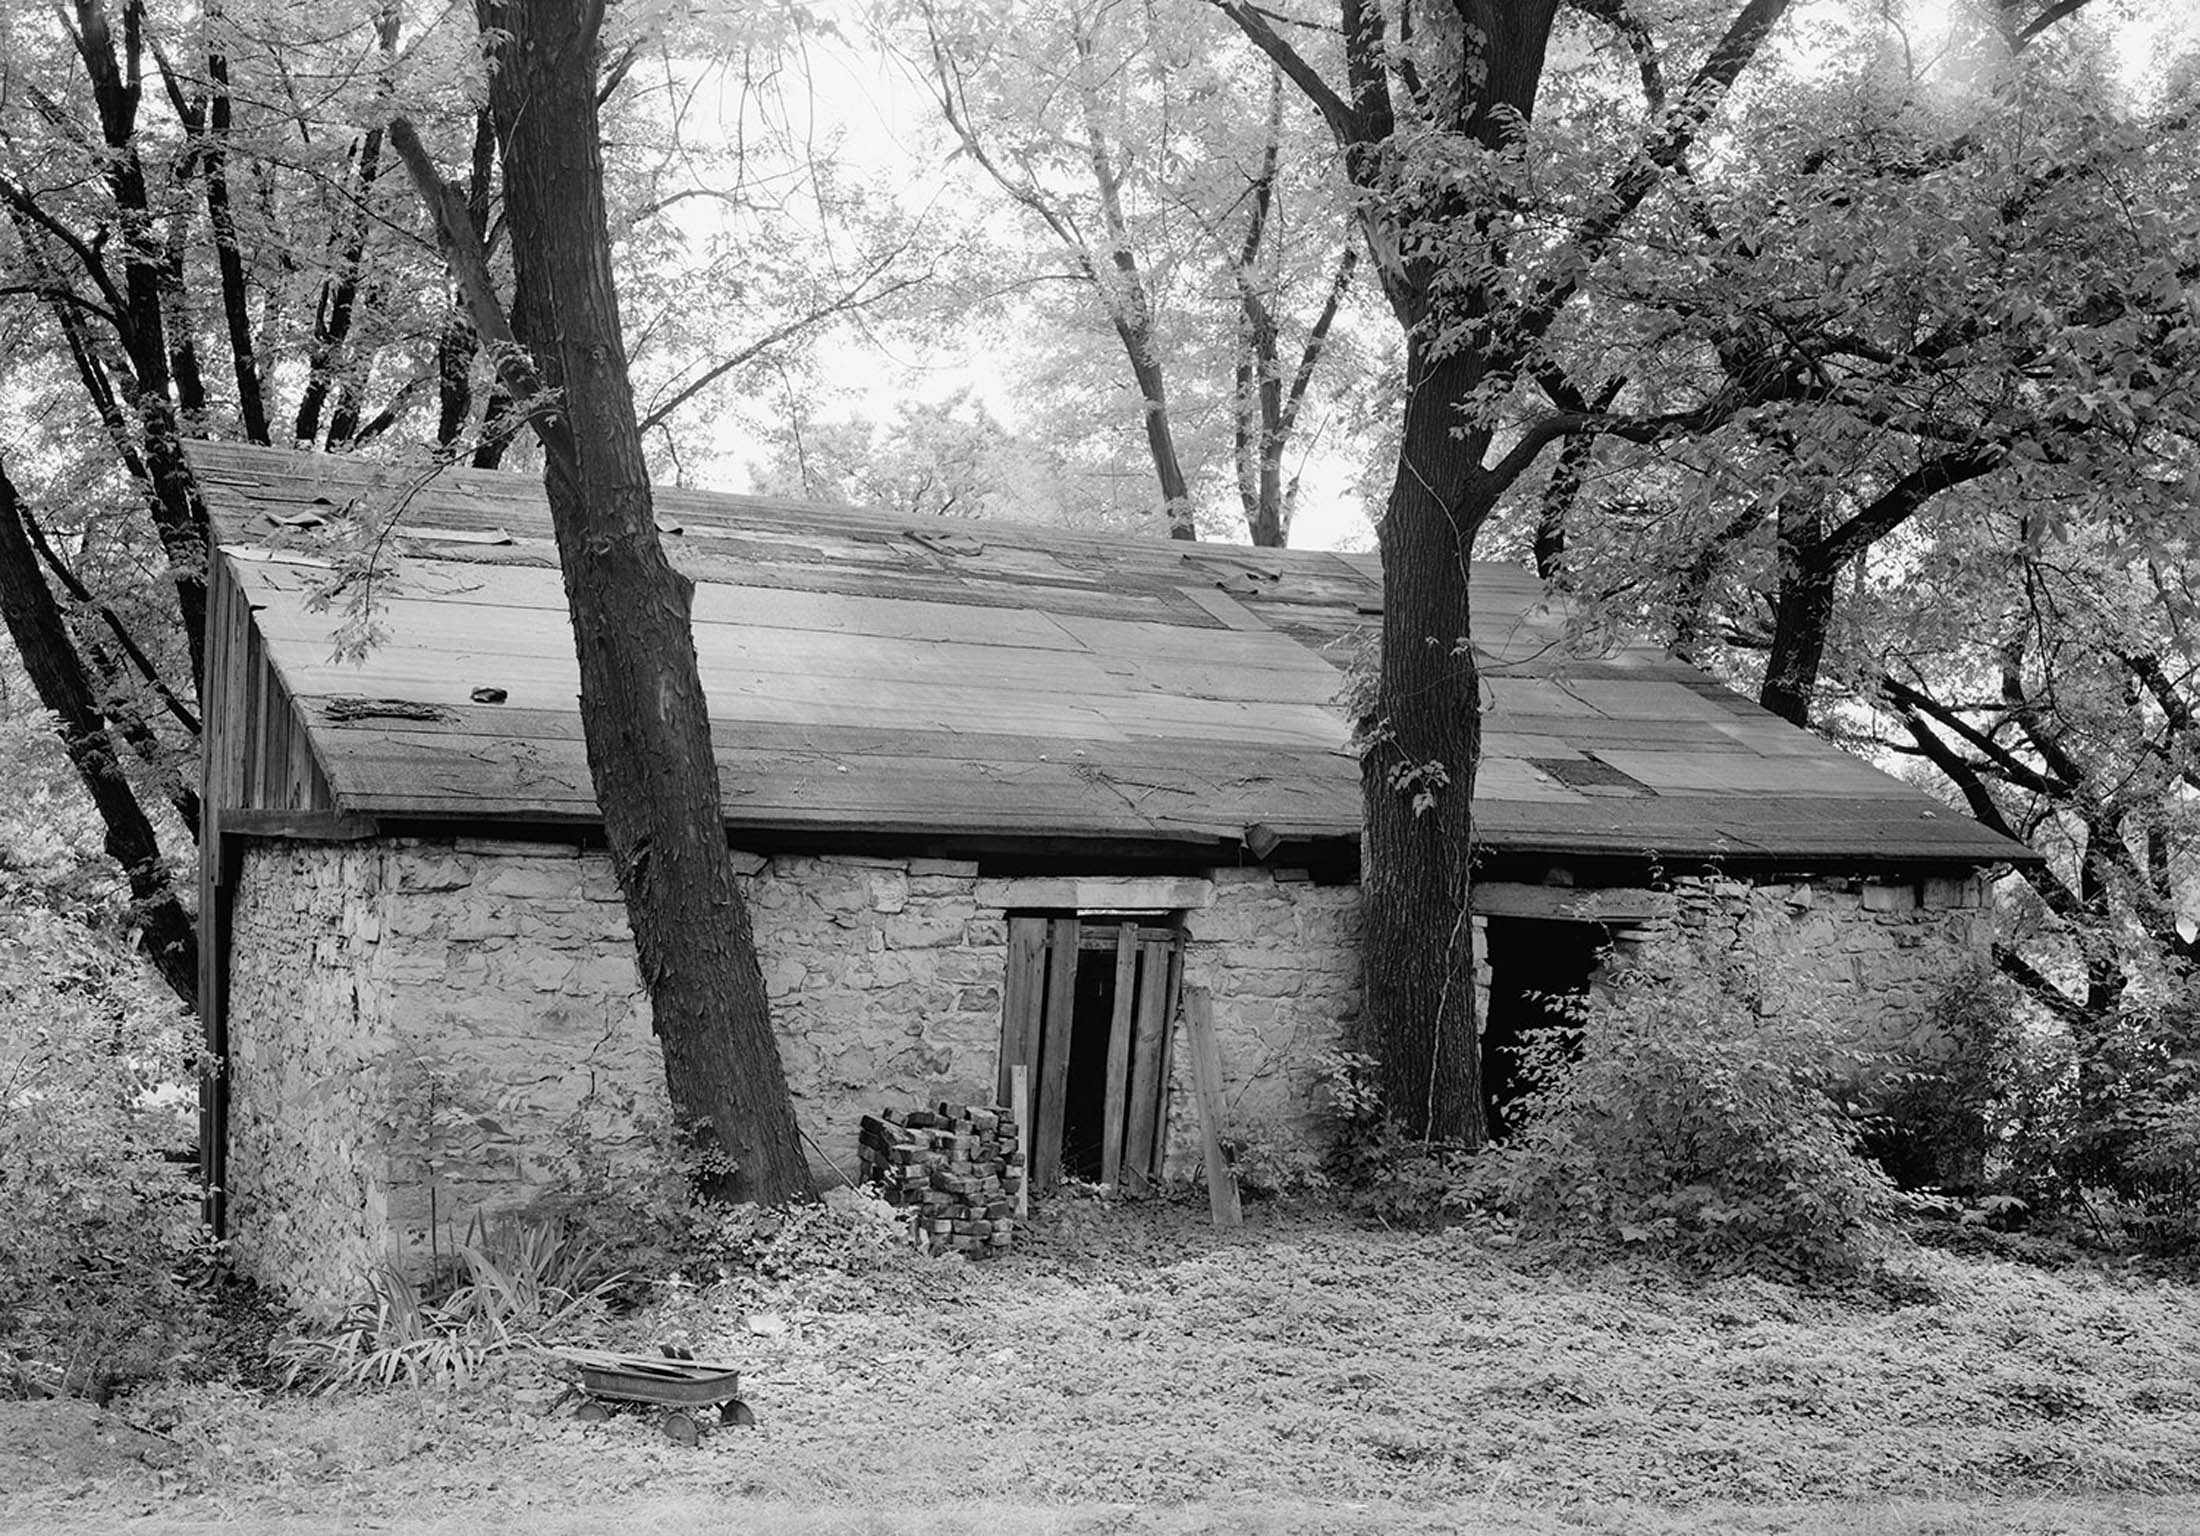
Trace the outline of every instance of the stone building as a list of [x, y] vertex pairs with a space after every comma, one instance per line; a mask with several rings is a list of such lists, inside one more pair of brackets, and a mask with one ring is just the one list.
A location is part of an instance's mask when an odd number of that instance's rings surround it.
[[[1209, 990], [1233, 1133], [1282, 1145], [1308, 1136], [1321, 1053], [1349, 1040], [1356, 1011], [1358, 772], [1337, 695], [1382, 594], [1374, 557], [1135, 540], [1021, 526], [907, 520], [761, 499], [659, 491], [660, 522], [675, 563], [697, 583], [693, 614], [726, 802], [786, 1069], [815, 1157], [850, 1170], [862, 1111], [998, 1095], [1012, 1061], [1054, 1066], [1033, 1116], [1036, 1178], [1141, 1179], [1187, 1155], [1170, 1023], [1185, 985]], [[194, 450], [218, 533], [208, 634], [202, 997], [212, 1055], [203, 1146], [216, 1211], [247, 1268], [306, 1303], [345, 1297], [366, 1269], [486, 1205], [522, 1203], [577, 1156], [647, 1146], [638, 1129], [663, 1111], [661, 1074], [582, 755], [575, 666], [545, 506], [532, 478], [449, 469], [415, 481], [359, 461], [202, 444]], [[1503, 1093], [1503, 1047], [1539, 1018], [1537, 996], [1579, 988], [1607, 943], [1688, 905], [1731, 912], [1797, 953], [1859, 1015], [1896, 1021], [1986, 937], [1985, 872], [2030, 855], [1650, 648], [1579, 658], [1531, 575], [1492, 564], [1473, 575], [1487, 705], [1476, 874], [1490, 1076]], [[361, 661], [334, 659], [342, 553], [387, 522], [372, 647]]]

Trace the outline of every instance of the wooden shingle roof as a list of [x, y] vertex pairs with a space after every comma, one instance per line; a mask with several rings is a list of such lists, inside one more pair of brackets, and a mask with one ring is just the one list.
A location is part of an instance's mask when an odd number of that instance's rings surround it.
[[[1235, 850], [1247, 840], [1350, 840], [1359, 830], [1359, 775], [1336, 700], [1350, 654], [1381, 608], [1375, 557], [1086, 535], [1024, 525], [913, 521], [846, 509], [659, 488], [657, 510], [674, 563], [697, 583], [693, 617], [730, 825], [787, 836], [809, 830], [988, 844], [1087, 842]], [[261, 670], [257, 684], [234, 673], [228, 693], [258, 713], [235, 731], [311, 754], [294, 772], [247, 767], [226, 798], [257, 810], [316, 809], [416, 821], [586, 822], [596, 817], [577, 713], [577, 672], [542, 491], [533, 476], [448, 469], [423, 484], [363, 461], [221, 445], [193, 447], [222, 551], [213, 666]], [[2026, 852], [1649, 647], [1584, 659], [1566, 654], [1563, 620], [1527, 571], [1485, 564], [1474, 570], [1475, 637], [1487, 671], [1485, 755], [1477, 786], [1479, 835], [1494, 851], [1830, 865], [1984, 865]], [[354, 502], [397, 514], [398, 579], [379, 615], [387, 637], [359, 664], [332, 660], [334, 617], [313, 600], [329, 584], [327, 523]]]

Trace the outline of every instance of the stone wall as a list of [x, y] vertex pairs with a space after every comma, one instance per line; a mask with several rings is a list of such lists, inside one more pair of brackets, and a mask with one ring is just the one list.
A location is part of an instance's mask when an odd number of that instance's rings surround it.
[[[619, 895], [605, 855], [542, 843], [393, 841], [352, 845], [258, 844], [245, 854], [232, 923], [231, 1188], [240, 1257], [249, 1269], [311, 1306], [345, 1301], [372, 1264], [462, 1240], [474, 1210], [525, 1205], [587, 1158], [640, 1170], [669, 1111]], [[852, 1175], [858, 1113], [883, 1103], [990, 1097], [997, 1051], [1006, 930], [998, 914], [978, 914], [971, 863], [751, 858], [742, 861], [782, 1052], [801, 1122]]]
[[[667, 1118], [662, 1078], [620, 900], [604, 854], [533, 842], [387, 840], [349, 845], [259, 844], [246, 851], [232, 918], [230, 1193], [238, 1251], [247, 1268], [309, 1305], [347, 1301], [370, 1265], [461, 1239], [474, 1209], [525, 1205], [569, 1178], [579, 1157], [663, 1174], [649, 1131]], [[982, 880], [968, 861], [741, 857], [788, 1081], [815, 1152], [855, 1175], [859, 1117], [889, 1104], [988, 1101], [995, 1090], [1009, 910], [1173, 910], [1186, 931], [1184, 981], [1209, 988], [1226, 1084], [1227, 1137], [1280, 1151], [1318, 1149], [1320, 1055], [1346, 1038], [1360, 1008], [1360, 907], [1356, 887], [1319, 885], [1292, 871], [1223, 868], [1202, 879]], [[1685, 881], [1669, 909], [1677, 919], [1748, 932], [1897, 1033], [1989, 930], [1984, 893], [1975, 881], [1892, 886], [1830, 880], [1769, 885]], [[1169, 1167], [1187, 1172], [1199, 1152], [1186, 1052], [1173, 1051]]]
[[1685, 883], [1680, 896], [1690, 921], [1711, 921], [1778, 961], [1785, 979], [1831, 999], [1834, 1015], [1854, 1022], [1858, 1039], [1877, 1045], [1918, 1042], [1935, 998], [1966, 962], [1987, 956], [1993, 937], [1992, 899], [1983, 878], [1902, 882], [1827, 878], [1750, 885], [1728, 879]]
[[[1882, 1045], [1914, 1038], [1943, 987], [1968, 961], [1988, 955], [1994, 932], [1992, 895], [1983, 877], [1908, 881], [1821, 876], [1764, 881], [1695, 877], [1677, 879], [1669, 890], [1613, 889], [1545, 890], [1541, 911], [1525, 910], [1517, 886], [1499, 887], [1496, 899], [1509, 915], [1601, 922], [1621, 956], [1674, 926], [1707, 933], [1718, 944], [1745, 947], [1774, 963], [1778, 978], [1823, 1000], [1833, 1018], [1851, 1023], [1858, 1039]], [[1479, 918], [1477, 955], [1487, 954]], [[1478, 979], [1486, 988], [1490, 973], [1484, 963]]]
[[246, 1271], [266, 1277], [307, 1305], [325, 1309], [344, 1303], [371, 1267], [388, 1257], [386, 1075], [397, 1043], [370, 975], [377, 943], [372, 896], [382, 871], [379, 854], [356, 846], [271, 845], [249, 849], [231, 913], [228, 1209], [237, 1255]]
[[[257, 844], [244, 858], [232, 937], [232, 1181], [240, 1255], [254, 1272], [315, 1305], [345, 1300], [370, 1264], [461, 1241], [474, 1210], [523, 1206], [567, 1177], [581, 1151], [636, 1171], [651, 1166], [649, 1128], [667, 1117], [661, 1073], [618, 894], [604, 854], [533, 842], [394, 840], [351, 845]], [[798, 1118], [825, 1159], [854, 1175], [859, 1117], [886, 1104], [989, 1100], [997, 1071], [1008, 910], [1063, 896], [1059, 882], [981, 881], [972, 862], [743, 856], [760, 957]], [[1314, 1056], [1357, 1007], [1357, 892], [1263, 871], [1222, 871], [1208, 880], [1082, 882], [1069, 894], [1106, 908], [1149, 888], [1186, 902], [1186, 981], [1211, 988], [1235, 1136], [1303, 1136], [1313, 1108]], [[1196, 1147], [1197, 1131], [1184, 1086], [1173, 1094], [1171, 1149]]]
[[[1226, 1089], [1226, 1138], [1289, 1157], [1322, 1147], [1319, 1057], [1343, 1043], [1360, 1011], [1360, 896], [1356, 886], [1316, 885], [1297, 872], [1225, 868], [1214, 872], [1212, 905], [1186, 911], [1185, 982], [1209, 987]], [[1200, 1133], [1185, 1052], [1173, 1054], [1168, 1169], [1183, 1172], [1200, 1157]]]

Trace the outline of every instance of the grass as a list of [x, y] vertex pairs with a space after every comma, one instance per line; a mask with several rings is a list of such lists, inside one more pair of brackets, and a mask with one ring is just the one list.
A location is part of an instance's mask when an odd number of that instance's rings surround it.
[[0, 1421], [1, 1510], [49, 1526], [132, 1513], [163, 1522], [372, 1519], [395, 1531], [479, 1528], [650, 1530], [741, 1523], [786, 1530], [1711, 1532], [2074, 1533], [2200, 1530], [2200, 1312], [2184, 1284], [1917, 1251], [1874, 1284], [1825, 1294], [1747, 1278], [1706, 1282], [1636, 1269], [1579, 1270], [1464, 1236], [1364, 1231], [1319, 1214], [1257, 1209], [1242, 1234], [1215, 1233], [1199, 1208], [1058, 1199], [1019, 1256], [979, 1266], [837, 1245], [839, 1263], [670, 1295], [609, 1342], [641, 1348], [669, 1341], [742, 1362], [758, 1428], [717, 1432], [696, 1452], [675, 1447], [638, 1416], [590, 1427], [546, 1412], [558, 1388], [522, 1364], [456, 1395], [398, 1393], [305, 1400], [209, 1390], [144, 1397], [102, 1430], [116, 1445], [52, 1476], [17, 1476]]

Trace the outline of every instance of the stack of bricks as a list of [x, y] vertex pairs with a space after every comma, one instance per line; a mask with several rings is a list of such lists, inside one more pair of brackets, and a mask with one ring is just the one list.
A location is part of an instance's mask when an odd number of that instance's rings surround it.
[[861, 1118], [860, 1155], [868, 1177], [890, 1203], [913, 1213], [918, 1234], [933, 1254], [959, 1251], [977, 1259], [1007, 1252], [1013, 1241], [1015, 1207], [1022, 1181], [1017, 1124], [1011, 1110], [990, 1106], [942, 1105], [934, 1111], [914, 1111], [897, 1118], [889, 1112]]

